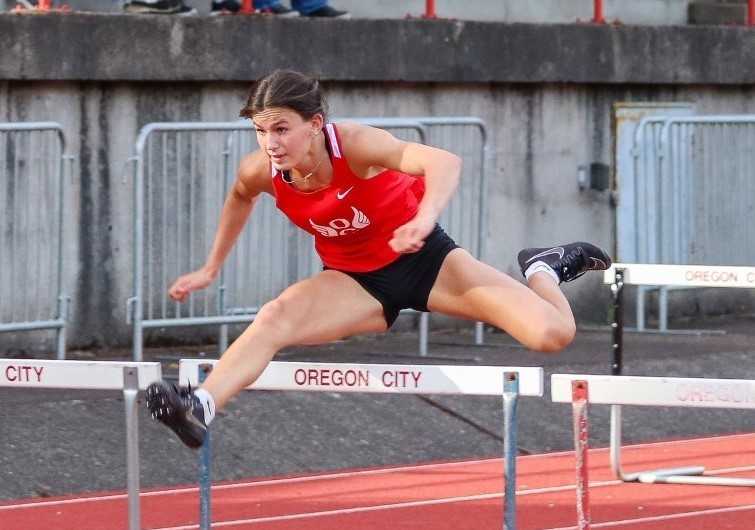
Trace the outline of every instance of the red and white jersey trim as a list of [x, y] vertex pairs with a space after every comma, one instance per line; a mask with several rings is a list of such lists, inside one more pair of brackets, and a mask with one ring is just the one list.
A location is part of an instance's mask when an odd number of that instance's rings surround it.
[[332, 123], [327, 123], [325, 127], [328, 135], [333, 157], [338, 158], [343, 158], [341, 153], [337, 135], [334, 127]]

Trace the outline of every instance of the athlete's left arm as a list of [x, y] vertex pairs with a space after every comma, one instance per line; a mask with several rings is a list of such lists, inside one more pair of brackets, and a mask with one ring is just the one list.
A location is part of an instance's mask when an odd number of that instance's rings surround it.
[[415, 252], [420, 249], [457, 187], [461, 171], [461, 158], [445, 150], [410, 142], [401, 141], [386, 131], [357, 124], [348, 124], [348, 145], [344, 138], [344, 151], [348, 152], [350, 161], [356, 162], [361, 166], [373, 166], [382, 167], [424, 177], [426, 189], [417, 214], [410, 222], [396, 230], [391, 245], [396, 252]]

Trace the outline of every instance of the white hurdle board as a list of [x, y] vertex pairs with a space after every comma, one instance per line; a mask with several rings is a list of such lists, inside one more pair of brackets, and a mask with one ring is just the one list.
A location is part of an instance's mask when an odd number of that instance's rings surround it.
[[554, 374], [551, 379], [552, 401], [571, 403], [572, 396], [571, 383], [576, 380], [587, 380], [589, 387], [589, 404], [684, 407], [715, 408], [755, 409], [755, 381], [749, 380], [625, 376]]
[[[519, 394], [523, 396], [543, 396], [543, 369], [538, 367], [466, 366], [442, 365], [409, 365], [330, 363], [284, 362], [272, 361], [255, 383], [249, 386], [247, 390], [279, 390], [378, 393], [421, 394], [503, 395], [504, 372], [519, 372]], [[200, 364], [216, 364], [218, 360], [200, 359], [181, 359], [179, 367], [179, 381], [181, 385], [198, 386]]]
[[655, 264], [633, 264], [615, 263], [604, 273], [603, 281], [606, 285], [615, 283], [616, 269], [623, 269], [623, 282], [628, 285], [663, 286], [690, 287], [755, 288], [755, 267], [711, 266]]
[[106, 390], [122, 390], [124, 386], [124, 368], [132, 367], [138, 370], [138, 388], [143, 391], [150, 383], [161, 379], [161, 367], [159, 362], [120, 362], [98, 361], [45, 360], [23, 359], [2, 359], [0, 363], [0, 387], [16, 387], [57, 389]]
[[624, 481], [637, 481], [647, 483], [668, 483], [755, 487], [755, 479], [702, 476], [706, 468], [700, 466], [693, 466], [628, 473], [622, 472], [621, 459], [621, 405], [742, 409], [755, 410], [755, 380], [621, 376], [566, 374], [555, 374], [550, 377], [552, 402], [572, 403], [572, 381], [586, 381], [588, 388], [588, 403], [611, 405], [610, 460], [615, 476]]

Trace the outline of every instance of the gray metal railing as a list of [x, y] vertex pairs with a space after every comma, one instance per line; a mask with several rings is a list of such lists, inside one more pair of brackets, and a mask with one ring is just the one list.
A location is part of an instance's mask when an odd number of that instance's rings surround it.
[[[755, 217], [755, 141], [755, 115], [712, 115], [708, 116], [654, 116], [643, 119], [637, 126], [633, 151], [635, 188], [634, 195], [636, 214], [635, 261], [642, 263], [707, 265], [724, 263], [734, 266], [748, 265], [755, 262], [755, 251], [751, 243], [755, 237], [752, 221]], [[671, 288], [660, 286], [659, 291], [659, 331], [668, 331], [668, 292]], [[642, 287], [638, 292], [637, 319], [639, 330], [645, 330], [645, 296], [650, 287]]]
[[61, 125], [53, 122], [29, 122], [25, 123], [0, 123], [0, 332], [28, 331], [50, 329], [56, 330], [56, 351], [58, 359], [65, 359], [67, 317], [70, 299], [65, 293], [63, 279], [63, 252], [65, 247], [63, 225], [66, 162], [74, 159], [65, 154], [66, 146], [65, 136]]
[[[142, 359], [143, 329], [182, 326], [219, 325], [219, 350], [224, 351], [228, 346], [229, 325], [251, 322], [261, 306], [295, 281], [311, 276], [321, 268], [310, 235], [298, 229], [277, 212], [272, 198], [262, 195], [256, 204], [252, 222], [243, 231], [226, 261], [214, 287], [191, 295], [185, 304], [170, 302], [166, 295], [169, 284], [181, 274], [200, 267], [204, 262], [216, 230], [219, 214], [241, 158], [257, 148], [253, 126], [244, 122], [220, 123], [154, 123], [143, 127], [136, 142], [136, 161], [134, 236], [134, 292], [128, 303], [128, 318], [133, 324], [134, 360]], [[463, 183], [440, 220], [449, 234], [476, 256], [483, 257], [485, 232], [487, 133], [484, 122], [475, 118], [354, 118], [358, 122], [387, 129], [400, 138], [444, 147], [461, 155], [465, 163]], [[420, 316], [420, 354], [427, 353], [428, 314]], [[477, 323], [475, 341], [482, 344], [483, 326]]]

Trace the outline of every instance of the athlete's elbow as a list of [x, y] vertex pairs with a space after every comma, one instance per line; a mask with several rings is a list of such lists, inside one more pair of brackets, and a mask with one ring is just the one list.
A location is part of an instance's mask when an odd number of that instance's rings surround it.
[[460, 176], [463, 163], [462, 159], [457, 155], [452, 153], [448, 153], [448, 161], [446, 166], [454, 175], [456, 180], [458, 180]]

